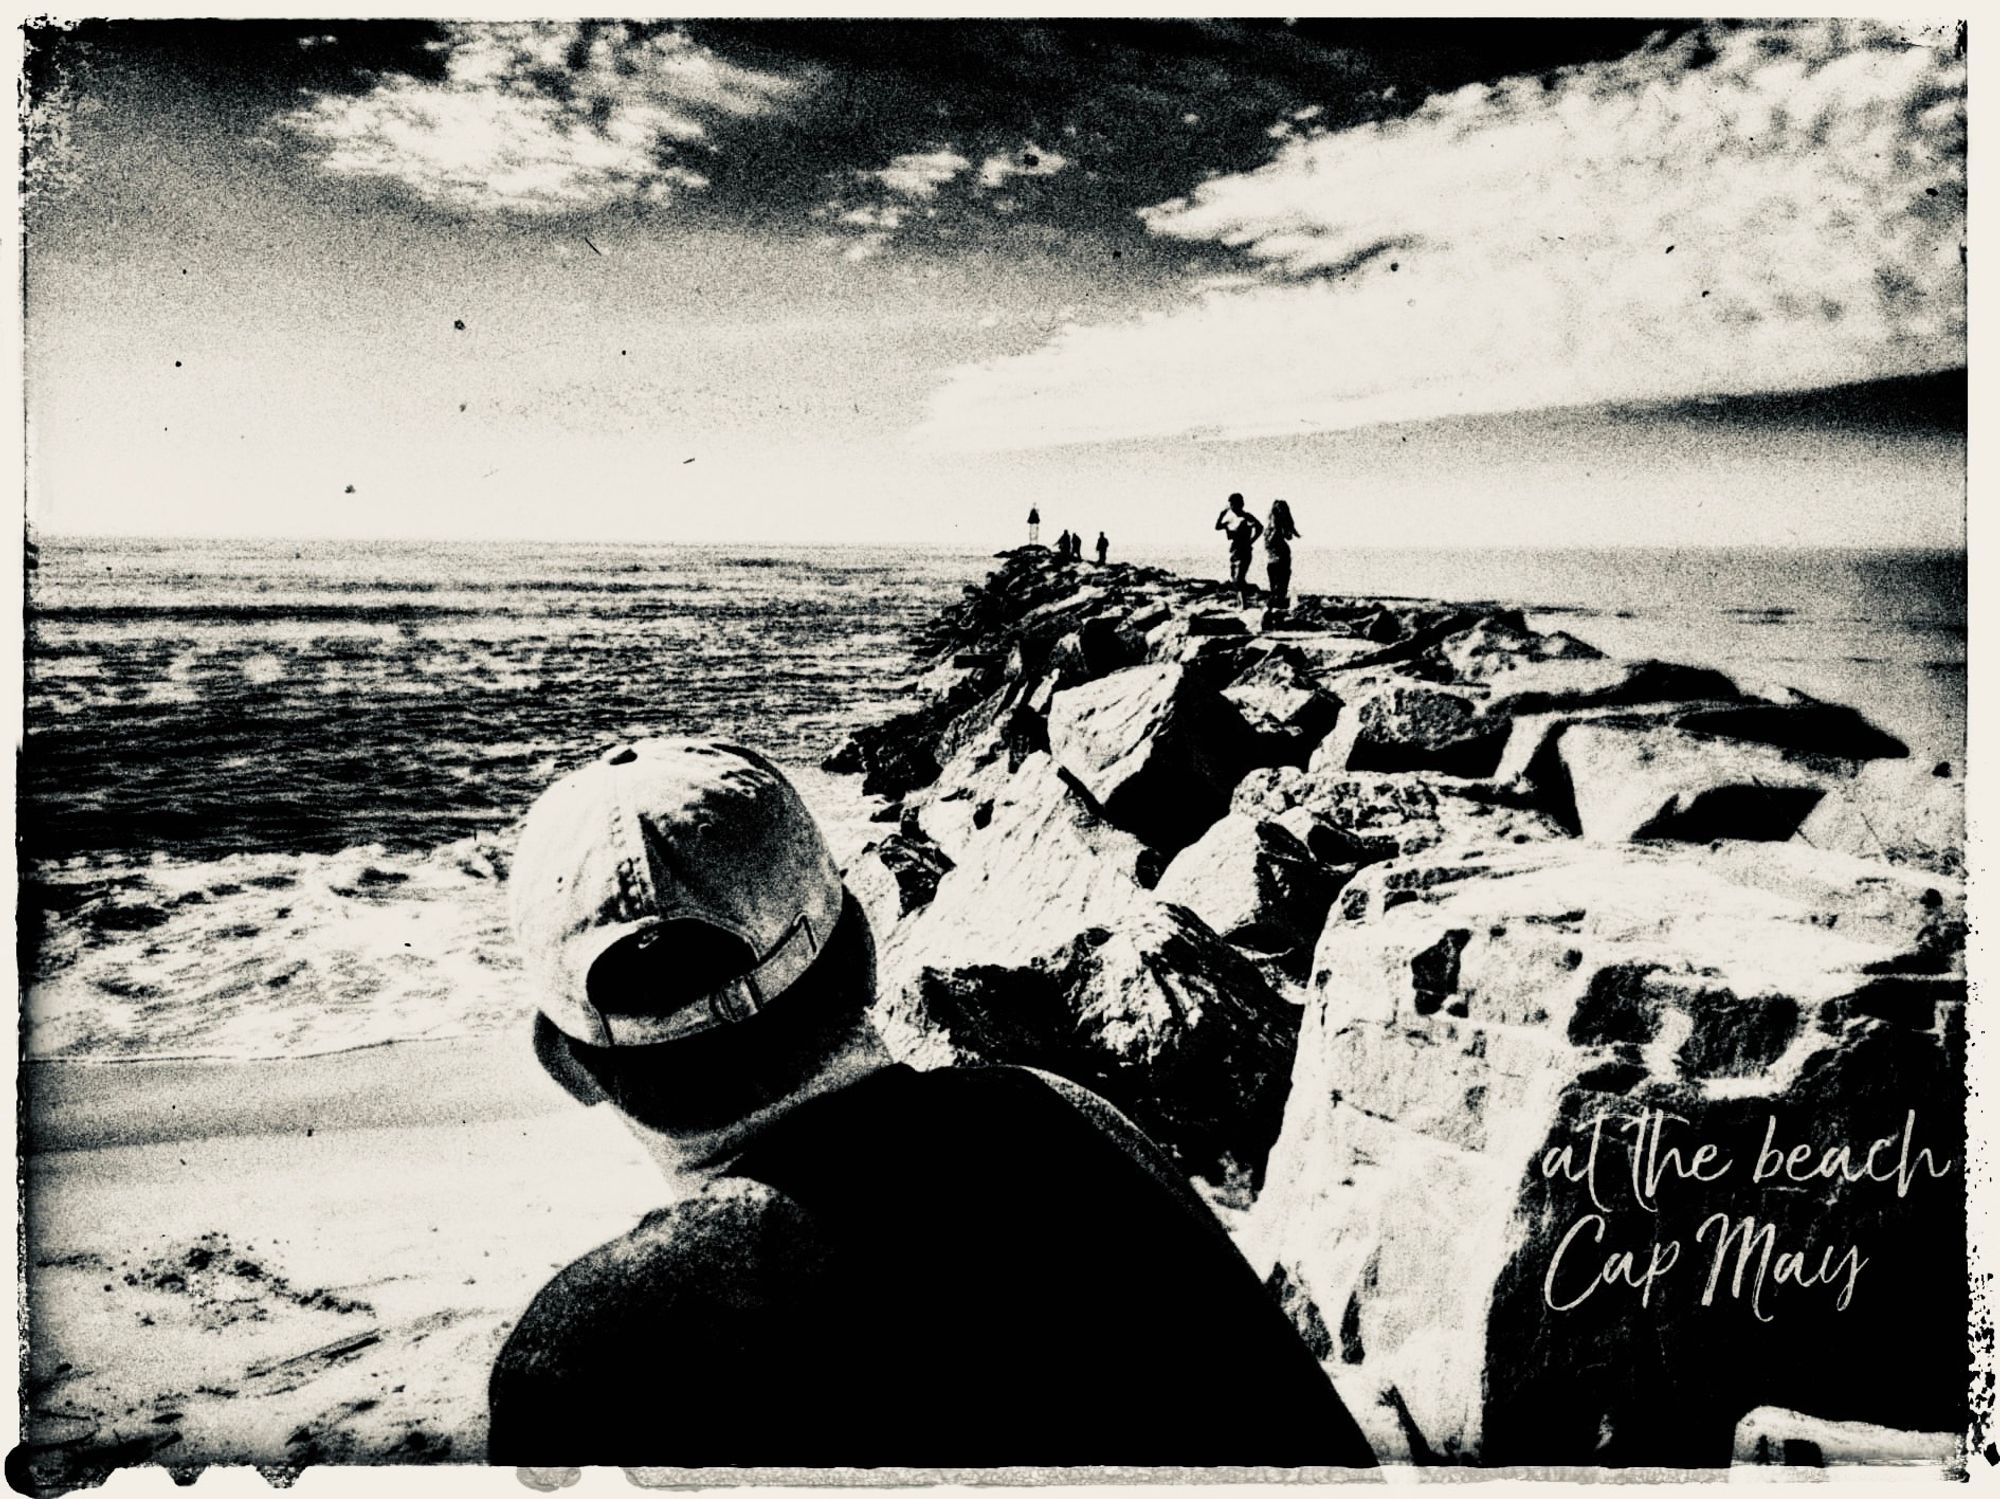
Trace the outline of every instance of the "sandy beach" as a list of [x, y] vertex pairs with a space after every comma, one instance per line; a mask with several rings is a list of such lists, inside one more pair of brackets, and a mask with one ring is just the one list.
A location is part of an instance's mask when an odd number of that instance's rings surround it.
[[48, 1064], [29, 1069], [31, 1138], [48, 1147], [24, 1159], [27, 1264], [33, 1277], [25, 1439], [43, 1481], [103, 1463], [477, 1462], [483, 1459], [485, 1374], [508, 1327], [549, 1271], [628, 1226], [660, 1198], [660, 1180], [629, 1135], [603, 1111], [578, 1109], [538, 1075], [522, 1041], [494, 1039], [403, 1045], [295, 1062]]

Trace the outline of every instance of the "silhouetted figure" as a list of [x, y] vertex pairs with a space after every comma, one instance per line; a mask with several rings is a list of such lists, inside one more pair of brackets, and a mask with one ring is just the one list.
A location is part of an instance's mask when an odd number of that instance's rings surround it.
[[1229, 550], [1230, 582], [1238, 591], [1239, 607], [1247, 606], [1248, 575], [1256, 542], [1264, 527], [1244, 509], [1244, 496], [1237, 492], [1228, 496], [1226, 508], [1218, 517], [1214, 528], [1226, 532]]
[[1039, 544], [1040, 518], [1038, 508], [1031, 506], [1027, 519], [1028, 531], [1028, 542], [1030, 546]]
[[1268, 582], [1270, 597], [1268, 607], [1272, 612], [1283, 613], [1288, 609], [1292, 564], [1290, 542], [1300, 537], [1287, 502], [1281, 499], [1273, 501], [1264, 537]]
[[1057, 543], [1057, 554], [1063, 561], [1068, 561], [1072, 555], [1072, 549], [1073, 538], [1070, 532], [1065, 528], [1059, 536]]
[[1096, 541], [1096, 559], [1099, 566], [1105, 565], [1107, 561], [1109, 543], [1106, 534], [1101, 531]]

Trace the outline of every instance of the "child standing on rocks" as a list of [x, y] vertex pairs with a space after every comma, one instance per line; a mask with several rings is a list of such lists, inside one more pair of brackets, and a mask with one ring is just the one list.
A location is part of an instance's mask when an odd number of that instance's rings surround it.
[[1228, 496], [1226, 508], [1218, 517], [1214, 528], [1226, 532], [1229, 548], [1231, 585], [1238, 591], [1239, 607], [1247, 607], [1248, 576], [1255, 544], [1264, 529], [1261, 523], [1246, 511], [1242, 493], [1233, 493]]
[[1292, 560], [1290, 542], [1300, 537], [1286, 500], [1278, 499], [1273, 501], [1264, 535], [1269, 593], [1269, 611], [1281, 615], [1288, 610]]

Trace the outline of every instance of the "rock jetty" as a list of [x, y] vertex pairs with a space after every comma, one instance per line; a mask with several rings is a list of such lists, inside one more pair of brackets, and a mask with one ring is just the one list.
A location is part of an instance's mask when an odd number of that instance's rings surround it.
[[1390, 1460], [1500, 1464], [1726, 1464], [1790, 1420], [1931, 1450], [1966, 1418], [1963, 784], [1848, 708], [1787, 691], [1752, 693], [1712, 668], [1616, 658], [1499, 605], [1303, 596], [1283, 618], [1238, 609], [1223, 585], [1129, 565], [1094, 567], [1025, 547], [917, 632], [910, 710], [856, 733], [826, 764], [889, 800], [883, 834], [846, 872], [879, 933], [883, 1034], [914, 1065], [999, 1061], [1047, 1068], [1095, 1088], [1136, 1118], [1196, 1179]]

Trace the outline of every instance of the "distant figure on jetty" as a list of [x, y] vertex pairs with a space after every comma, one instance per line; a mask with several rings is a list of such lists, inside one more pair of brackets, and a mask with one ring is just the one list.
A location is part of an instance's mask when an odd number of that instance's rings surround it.
[[1027, 519], [1029, 538], [1028, 536], [1028, 545], [1039, 545], [1040, 518], [1038, 508], [1031, 506]]
[[1263, 530], [1262, 524], [1246, 511], [1242, 494], [1234, 493], [1228, 496], [1226, 508], [1218, 517], [1214, 528], [1226, 532], [1229, 549], [1230, 583], [1237, 589], [1240, 607], [1247, 605], [1248, 576], [1256, 541]]
[[1292, 563], [1290, 541], [1300, 538], [1287, 502], [1278, 498], [1273, 501], [1264, 533], [1264, 542], [1269, 592], [1268, 610], [1281, 614], [1288, 610]]
[[1066, 527], [1059, 535], [1056, 548], [1058, 557], [1066, 561], [1073, 557], [1073, 550], [1074, 538]]
[[527, 1306], [496, 1359], [489, 1387], [489, 1461], [523, 1465], [1373, 1465], [1370, 1447], [1288, 1318], [1163, 1152], [1102, 1098], [1064, 1079], [1019, 1067], [915, 1069], [893, 1062], [873, 1026], [875, 939], [797, 791], [763, 755], [714, 741], [644, 740], [617, 748], [556, 782], [526, 816], [509, 882], [510, 913], [536, 1006], [533, 1049], [553, 1078], [579, 1102], [610, 1104], [664, 1173], [661, 1210], [558, 1272]]
[[1097, 565], [1102, 566], [1107, 564], [1109, 543], [1107, 535], [1101, 530], [1095, 544]]

